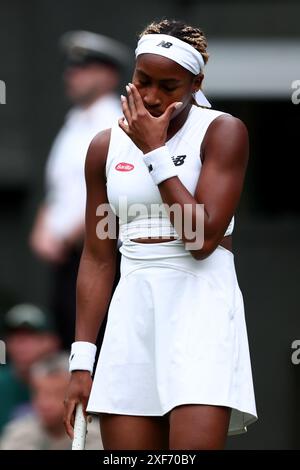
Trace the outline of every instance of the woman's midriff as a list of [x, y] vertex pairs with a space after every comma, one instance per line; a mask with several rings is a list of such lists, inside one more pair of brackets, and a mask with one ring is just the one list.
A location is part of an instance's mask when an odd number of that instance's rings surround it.
[[[152, 237], [154, 238], [141, 238], [133, 239], [131, 240], [137, 243], [160, 243], [165, 242], [177, 240], [176, 239], [175, 237], [171, 238], [166, 238], [156, 237], [158, 238]], [[228, 250], [232, 252], [232, 237], [230, 234], [229, 236], [223, 237], [223, 238], [219, 244], [220, 245]]]

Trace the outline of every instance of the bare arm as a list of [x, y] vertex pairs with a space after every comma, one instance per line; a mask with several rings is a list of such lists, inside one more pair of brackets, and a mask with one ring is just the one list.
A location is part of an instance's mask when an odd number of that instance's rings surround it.
[[112, 226], [117, 226], [115, 214], [111, 210], [102, 217], [97, 215], [97, 208], [104, 203], [108, 209], [109, 207], [106, 190], [105, 175], [105, 167], [110, 135], [110, 131], [104, 131], [97, 135], [92, 142], [88, 151], [85, 170], [87, 191], [86, 222], [85, 241], [78, 274], [77, 286], [76, 341], [86, 341], [94, 343], [108, 306], [111, 296], [115, 273], [117, 246], [117, 238], [110, 238], [100, 239], [97, 234], [97, 225], [104, 217], [109, 219]]
[[[243, 123], [234, 117], [226, 116], [220, 116], [210, 126], [202, 145], [203, 165], [194, 196], [193, 197], [177, 177], [167, 179], [160, 184], [159, 188], [163, 201], [170, 206], [175, 203], [179, 204], [182, 208], [187, 204], [192, 212], [192, 219], [196, 217], [196, 204], [204, 204], [204, 243], [201, 249], [190, 250], [193, 257], [200, 260], [205, 258], [213, 252], [221, 241], [238, 204], [241, 195], [248, 159], [248, 133]], [[179, 227], [183, 235], [182, 240], [186, 242], [191, 241], [184, 238], [185, 231], [183, 227]], [[198, 226], [193, 219], [193, 227]]]
[[[95, 137], [90, 145], [87, 156], [85, 169], [87, 192], [85, 242], [80, 264], [77, 282], [76, 329], [75, 340], [95, 343], [99, 329], [106, 313], [111, 296], [115, 273], [117, 246], [117, 236], [100, 239], [97, 233], [97, 224], [106, 218], [116, 227], [116, 217], [109, 208], [106, 190], [105, 177], [105, 166], [110, 136], [110, 131], [103, 131]], [[85, 370], [77, 370], [72, 372], [70, 383], [66, 393], [65, 404], [64, 423], [68, 435], [73, 439], [74, 414], [77, 403], [82, 402], [85, 412], [92, 384], [90, 372]], [[103, 203], [108, 210], [108, 214], [103, 212], [103, 216], [97, 216], [97, 210]]]

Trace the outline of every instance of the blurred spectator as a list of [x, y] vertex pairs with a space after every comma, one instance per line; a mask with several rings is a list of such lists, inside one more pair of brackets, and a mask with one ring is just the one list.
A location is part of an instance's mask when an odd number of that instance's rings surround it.
[[4, 425], [10, 420], [17, 416], [26, 414], [30, 408], [30, 394], [28, 385], [30, 368], [37, 361], [57, 351], [60, 343], [49, 314], [34, 305], [26, 304], [19, 304], [4, 314], [2, 327], [9, 363], [0, 367], [0, 388], [1, 392], [0, 409], [0, 434]]
[[[38, 362], [31, 369], [31, 378], [30, 382], [32, 391], [33, 413], [15, 420], [8, 424], [4, 429], [3, 435], [0, 441], [0, 450], [67, 450], [71, 448], [71, 443], [70, 438], [66, 435], [63, 423], [63, 402], [67, 385], [69, 380], [68, 364], [68, 355], [65, 353], [60, 353]], [[102, 445], [98, 420], [94, 419], [92, 423], [88, 423], [88, 432], [86, 442], [86, 449], [103, 449]]]
[[74, 107], [68, 114], [64, 124], [53, 144], [46, 167], [46, 196], [38, 211], [30, 239], [32, 249], [41, 258], [53, 264], [54, 274], [54, 287], [52, 309], [57, 317], [58, 328], [62, 338], [64, 348], [69, 349], [74, 339], [75, 315], [75, 294], [77, 273], [83, 244], [85, 204], [86, 194], [84, 176], [84, 163], [89, 143], [98, 132], [111, 126], [122, 114], [119, 98], [116, 93], [122, 72], [127, 68], [130, 60], [130, 51], [126, 46], [108, 37], [85, 31], [66, 32], [62, 37], [60, 43], [66, 62], [64, 74], [65, 93]]

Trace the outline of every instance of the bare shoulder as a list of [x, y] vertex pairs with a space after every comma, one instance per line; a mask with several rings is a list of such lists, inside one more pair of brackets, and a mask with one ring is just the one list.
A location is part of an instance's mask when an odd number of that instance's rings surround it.
[[245, 125], [242, 120], [231, 115], [227, 114], [222, 114], [222, 115], [213, 120], [209, 126], [205, 137], [205, 141], [210, 141], [222, 139], [232, 139], [247, 142], [248, 138], [248, 131]]
[[85, 165], [85, 169], [87, 176], [91, 172], [99, 174], [100, 173], [102, 174], [105, 168], [106, 162], [109, 146], [111, 133], [111, 129], [107, 129], [100, 132], [94, 137], [89, 146], [86, 159]]
[[247, 163], [249, 155], [249, 144], [248, 131], [244, 123], [239, 119], [228, 114], [223, 114], [212, 121], [212, 122], [209, 126], [202, 144], [202, 151], [204, 159], [210, 159], [210, 157], [221, 163], [246, 165]]

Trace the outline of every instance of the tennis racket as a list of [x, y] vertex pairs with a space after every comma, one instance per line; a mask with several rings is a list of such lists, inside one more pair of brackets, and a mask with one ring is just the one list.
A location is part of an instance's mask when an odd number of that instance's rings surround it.
[[82, 403], [78, 403], [76, 407], [75, 417], [74, 430], [74, 438], [72, 444], [72, 450], [84, 450], [87, 430], [87, 423], [83, 412]]

